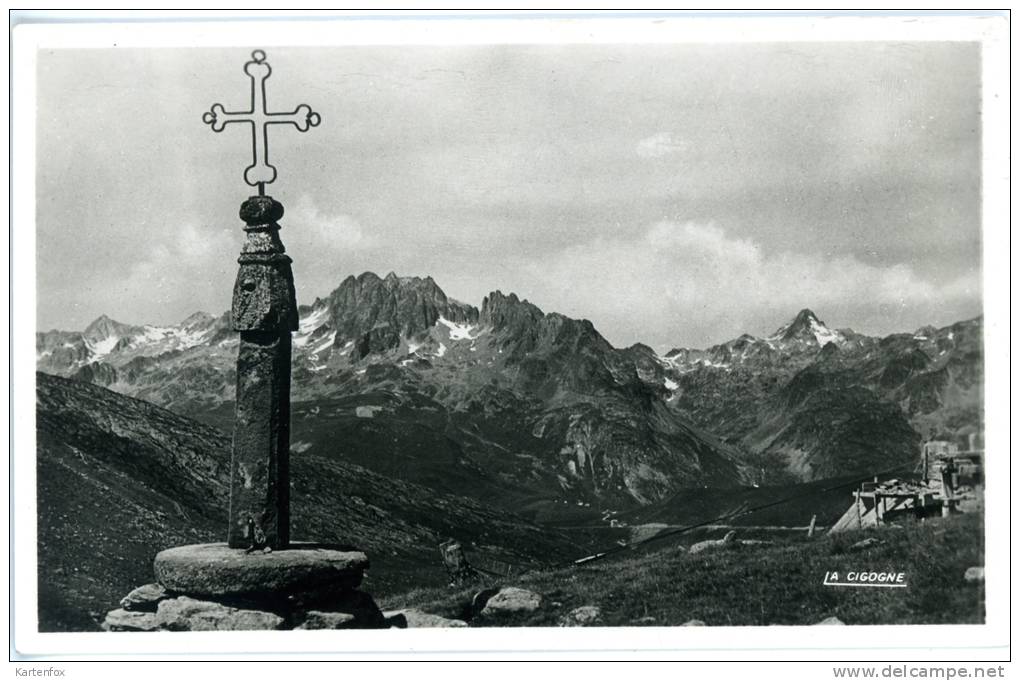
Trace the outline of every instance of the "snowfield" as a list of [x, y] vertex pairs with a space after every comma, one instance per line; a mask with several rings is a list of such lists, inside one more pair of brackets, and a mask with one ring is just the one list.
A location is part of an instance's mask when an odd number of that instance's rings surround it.
[[450, 340], [456, 341], [463, 340], [475, 340], [471, 333], [476, 327], [473, 325], [462, 324], [448, 320], [440, 316], [438, 321], [449, 329], [449, 334]]

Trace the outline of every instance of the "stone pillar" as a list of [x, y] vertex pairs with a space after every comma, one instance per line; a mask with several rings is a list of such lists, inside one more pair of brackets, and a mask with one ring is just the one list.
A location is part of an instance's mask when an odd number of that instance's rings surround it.
[[232, 452], [228, 544], [230, 548], [287, 549], [289, 542], [289, 459], [291, 332], [299, 328], [291, 262], [280, 239], [278, 221], [284, 212], [281, 204], [267, 196], [254, 196], [243, 202], [240, 212], [247, 238], [238, 261], [240, 266], [234, 289], [231, 316], [232, 328], [240, 333], [237, 373], [235, 422]]

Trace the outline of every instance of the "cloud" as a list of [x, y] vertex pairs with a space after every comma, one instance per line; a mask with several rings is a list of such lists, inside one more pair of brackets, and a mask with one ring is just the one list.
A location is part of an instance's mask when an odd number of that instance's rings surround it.
[[308, 194], [303, 194], [292, 208], [287, 208], [285, 216], [281, 221], [284, 228], [291, 227], [287, 232], [302, 241], [316, 241], [317, 245], [331, 249], [369, 248], [375, 245], [375, 241], [352, 215], [337, 213], [331, 213], [321, 210]]
[[869, 332], [869, 326], [908, 330], [927, 323], [937, 323], [945, 313], [960, 315], [945, 322], [955, 321], [980, 299], [980, 279], [977, 271], [941, 284], [926, 278], [908, 264], [881, 266], [863, 262], [854, 257], [784, 252], [769, 254], [752, 239], [731, 237], [721, 228], [710, 223], [663, 221], [652, 224], [632, 239], [599, 239], [566, 249], [529, 267], [534, 282], [532, 298], [550, 308], [590, 317], [613, 343], [626, 345], [639, 340], [664, 346], [682, 342], [704, 345], [723, 341], [745, 332], [761, 334], [773, 330], [803, 307], [811, 307], [833, 326], [846, 326], [848, 318], [865, 326], [858, 331]]
[[661, 132], [643, 139], [638, 142], [635, 150], [639, 157], [646, 158], [659, 158], [682, 151], [686, 146], [682, 141], [675, 139], [672, 133], [668, 132]]

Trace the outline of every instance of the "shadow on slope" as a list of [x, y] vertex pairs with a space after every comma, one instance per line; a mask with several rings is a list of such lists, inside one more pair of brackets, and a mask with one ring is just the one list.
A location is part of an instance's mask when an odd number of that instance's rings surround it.
[[[37, 373], [38, 573], [40, 631], [95, 630], [103, 617], [130, 588], [152, 581], [152, 559], [157, 551], [181, 544], [224, 540], [228, 497], [230, 440], [223, 432], [149, 404], [92, 385]], [[436, 546], [451, 535], [493, 560], [528, 566], [572, 557], [585, 551], [564, 533], [547, 530], [510, 513], [485, 508], [477, 502], [387, 478], [342, 461], [295, 453], [292, 458], [292, 533], [295, 539], [354, 545], [366, 551], [373, 563], [364, 587], [377, 593], [446, 582]]]

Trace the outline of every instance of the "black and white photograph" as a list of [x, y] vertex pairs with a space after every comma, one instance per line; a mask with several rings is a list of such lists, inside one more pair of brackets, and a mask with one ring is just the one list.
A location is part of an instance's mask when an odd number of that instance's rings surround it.
[[243, 650], [301, 651], [398, 650], [427, 633], [440, 651], [472, 650], [471, 629], [490, 630], [488, 650], [614, 649], [639, 651], [652, 631], [659, 651], [707, 646], [802, 648], [821, 635], [829, 650], [901, 645], [900, 635], [990, 647], [983, 654], [1008, 657], [1009, 502], [1008, 393], [985, 393], [1008, 380], [1008, 236], [1008, 84], [1003, 74], [1009, 15], [904, 18], [658, 17], [372, 20], [231, 26], [23, 25], [12, 94], [14, 161], [14, 336], [12, 387], [18, 445], [12, 451], [15, 545], [23, 551], [12, 584], [18, 626], [42, 652], [79, 652], [73, 633], [92, 651], [172, 649], [181, 638], [223, 652], [253, 632], [281, 632]]

